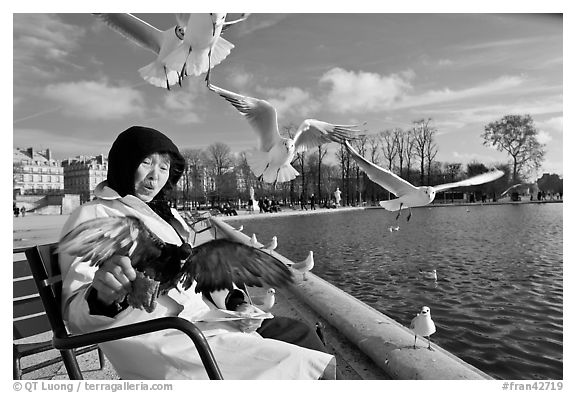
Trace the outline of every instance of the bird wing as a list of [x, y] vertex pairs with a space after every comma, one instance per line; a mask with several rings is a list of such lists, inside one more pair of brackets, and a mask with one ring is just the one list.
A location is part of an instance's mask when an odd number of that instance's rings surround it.
[[246, 20], [250, 14], [251, 13], [243, 13], [238, 19], [227, 21], [223, 24], [222, 31], [223, 32], [229, 28], [231, 26], [239, 22]]
[[452, 188], [466, 186], [477, 185], [482, 184], [493, 181], [499, 178], [504, 175], [504, 172], [500, 170], [496, 170], [494, 171], [490, 171], [473, 177], [456, 182], [443, 184], [432, 187], [436, 190], [436, 192]]
[[295, 145], [295, 150], [297, 153], [331, 142], [337, 142], [342, 143], [347, 140], [356, 139], [360, 136], [359, 130], [355, 129], [356, 125], [337, 125], [313, 119], [305, 119], [298, 129], [294, 137]]
[[412, 329], [412, 331], [415, 327], [415, 323], [418, 317], [418, 315], [411, 320], [410, 329]]
[[253, 247], [227, 239], [216, 239], [192, 248], [192, 254], [183, 266], [181, 280], [184, 289], [188, 289], [195, 279], [197, 293], [206, 291], [211, 292], [224, 289], [232, 290], [235, 283], [239, 288], [244, 285], [261, 287], [265, 284], [276, 287], [284, 286], [293, 281], [292, 273], [282, 262], [269, 254]]
[[228, 91], [211, 84], [207, 87], [221, 96], [231, 103], [239, 112], [247, 118], [251, 126], [256, 132], [259, 139], [259, 149], [262, 151], [268, 151], [277, 143], [282, 139], [278, 131], [277, 114], [275, 108], [267, 101], [242, 95]]
[[390, 171], [375, 164], [367, 160], [354, 150], [346, 140], [345, 144], [348, 150], [361, 169], [366, 173], [371, 180], [393, 193], [398, 197], [411, 193], [417, 190], [413, 185]]
[[515, 188], [520, 186], [524, 184], [523, 183], [520, 183], [513, 185], [505, 190], [505, 191], [502, 192], [500, 196], [502, 197], [503, 196], [513, 189], [515, 189]]
[[129, 217], [105, 217], [89, 220], [82, 223], [73, 229], [60, 240], [57, 251], [59, 253], [65, 253], [77, 257], [81, 257], [83, 262], [90, 261], [92, 266], [98, 266], [105, 260], [109, 258], [113, 255], [126, 255], [130, 254], [138, 243], [143, 241], [144, 237], [150, 233], [141, 221], [137, 218], [128, 216]]
[[93, 14], [105, 23], [112, 29], [138, 45], [155, 53], [159, 54], [163, 39], [162, 35], [162, 31], [129, 13], [99, 13], [97, 14]]

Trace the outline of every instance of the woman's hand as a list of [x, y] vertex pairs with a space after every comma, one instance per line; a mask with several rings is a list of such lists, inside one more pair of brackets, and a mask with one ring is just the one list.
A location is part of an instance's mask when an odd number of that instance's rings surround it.
[[[261, 319], [243, 319], [236, 322], [236, 326], [244, 333], [251, 333], [256, 331], [261, 325], [263, 320]], [[254, 306], [247, 303], [239, 305], [235, 311], [239, 313], [244, 316], [249, 316], [256, 313], [261, 313], [261, 310], [260, 310]]]
[[98, 300], [107, 305], [122, 301], [131, 288], [131, 283], [136, 277], [136, 273], [132, 266], [129, 258], [124, 256], [114, 255], [103, 263], [96, 272], [93, 280], [92, 287], [97, 290], [97, 294]]

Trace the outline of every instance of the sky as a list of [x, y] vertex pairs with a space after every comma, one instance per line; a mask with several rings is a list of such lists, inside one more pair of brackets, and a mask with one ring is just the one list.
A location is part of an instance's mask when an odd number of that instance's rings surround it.
[[[211, 83], [228, 90], [268, 100], [277, 108], [279, 125], [298, 125], [308, 117], [339, 124], [366, 124], [361, 128], [369, 134], [397, 127], [408, 129], [416, 119], [429, 118], [436, 129], [437, 161], [467, 163], [475, 160], [489, 165], [508, 161], [507, 155], [483, 145], [482, 133], [485, 125], [508, 114], [530, 114], [535, 121], [539, 141], [545, 144], [546, 156], [540, 172], [563, 173], [563, 18], [557, 15], [530, 13], [333, 13], [264, 13], [256, 12], [221, 35], [235, 46], [224, 61], [212, 69]], [[164, 131], [181, 149], [204, 148], [216, 142], [226, 143], [235, 153], [256, 147], [256, 135], [244, 117], [226, 101], [206, 88], [203, 76], [186, 78], [182, 86], [175, 86], [170, 91], [149, 84], [140, 77], [138, 69], [153, 61], [155, 54], [135, 44], [111, 29], [94, 16], [87, 13], [15, 13], [13, 19], [13, 146], [38, 150], [49, 148], [56, 159], [85, 155], [106, 154], [117, 134], [134, 124], [149, 126]], [[177, 23], [174, 14], [134, 13], [138, 17], [161, 30], [169, 29]], [[240, 15], [232, 12], [228, 20]]]

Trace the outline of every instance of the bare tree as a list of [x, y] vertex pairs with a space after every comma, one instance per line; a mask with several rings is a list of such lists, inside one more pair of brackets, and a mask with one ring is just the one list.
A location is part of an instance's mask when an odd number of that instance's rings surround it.
[[318, 182], [317, 186], [318, 194], [318, 201], [320, 202], [322, 198], [321, 188], [322, 174], [322, 161], [325, 156], [326, 156], [328, 149], [327, 151], [327, 146], [323, 145], [319, 145], [318, 148]]
[[206, 188], [204, 182], [204, 172], [206, 165], [207, 158], [205, 152], [200, 149], [188, 149], [181, 152], [186, 161], [186, 169], [181, 180], [183, 188], [184, 206], [187, 207], [191, 199], [191, 190], [192, 192], [192, 204], [197, 205], [201, 196], [205, 198], [206, 196]]
[[351, 159], [350, 154], [348, 150], [344, 144], [340, 144], [340, 149], [336, 152], [336, 156], [338, 160], [340, 165], [341, 175], [341, 179], [343, 187], [345, 186], [346, 202], [349, 206], [350, 202], [350, 173]]
[[414, 130], [410, 130], [404, 133], [404, 158], [406, 162], [406, 174], [404, 178], [410, 183], [410, 179], [411, 163], [415, 155], [415, 135]]
[[426, 156], [428, 172], [427, 175], [428, 180], [428, 184], [431, 184], [431, 176], [434, 159], [436, 156], [438, 152], [438, 148], [436, 143], [432, 142], [427, 144], [426, 151]]
[[399, 144], [397, 140], [399, 133], [394, 130], [384, 130], [379, 134], [381, 139], [381, 148], [384, 158], [387, 162], [388, 169], [392, 170], [394, 162], [398, 154], [399, 148]]
[[431, 119], [428, 119], [421, 119], [414, 122], [414, 128], [413, 126], [415, 145], [415, 153], [420, 161], [420, 185], [424, 185], [425, 168], [427, 161], [427, 156], [432, 149], [431, 147], [436, 130], [430, 125]]
[[224, 173], [228, 171], [233, 164], [230, 147], [223, 143], [218, 142], [208, 146], [207, 153], [208, 163], [215, 181], [216, 197], [219, 203], [221, 199], [221, 193], [224, 181]]
[[[379, 158], [379, 153], [381, 141], [380, 135], [376, 134], [368, 134], [368, 151], [371, 162], [378, 164], [380, 159]], [[368, 180], [365, 175], [364, 179], [367, 181], [365, 183], [368, 191], [369, 188], [371, 195], [371, 201], [375, 202], [376, 197], [375, 192], [378, 186], [377, 186], [372, 182]]]
[[[367, 148], [367, 137], [364, 135], [357, 139], [352, 141], [352, 145], [355, 149], [360, 155], [365, 156]], [[354, 165], [356, 173], [356, 190], [358, 194], [356, 196], [356, 201], [361, 204], [362, 198], [362, 191], [361, 193], [362, 187], [366, 183], [360, 184], [361, 175], [360, 177], [360, 168], [354, 161]]]

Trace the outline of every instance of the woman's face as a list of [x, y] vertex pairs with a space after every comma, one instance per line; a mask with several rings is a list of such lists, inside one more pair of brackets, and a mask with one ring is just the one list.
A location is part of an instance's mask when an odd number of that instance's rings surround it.
[[158, 194], [168, 181], [170, 172], [170, 156], [167, 154], [153, 153], [145, 158], [140, 164], [136, 171], [134, 183], [134, 195], [145, 202], [149, 202]]

